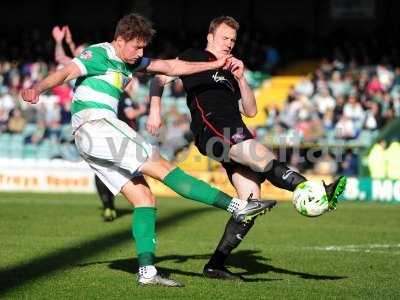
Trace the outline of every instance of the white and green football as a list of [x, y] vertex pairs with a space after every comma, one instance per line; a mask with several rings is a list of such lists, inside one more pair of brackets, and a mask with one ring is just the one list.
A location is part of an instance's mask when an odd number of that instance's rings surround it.
[[292, 201], [295, 208], [299, 213], [305, 216], [312, 217], [320, 216], [328, 210], [328, 198], [324, 187], [322, 183], [315, 182], [311, 181], [307, 181], [298, 185], [294, 191], [293, 197]]

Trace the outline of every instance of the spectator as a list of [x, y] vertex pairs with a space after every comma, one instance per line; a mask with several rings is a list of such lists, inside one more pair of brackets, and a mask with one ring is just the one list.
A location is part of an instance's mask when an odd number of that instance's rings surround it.
[[263, 67], [265, 71], [269, 73], [273, 73], [274, 70], [278, 64], [280, 60], [280, 56], [278, 50], [274, 47], [271, 45], [266, 45], [262, 48], [264, 48], [265, 58], [265, 63]]
[[383, 117], [383, 126], [385, 126], [386, 125], [392, 121], [396, 118], [396, 114], [395, 110], [393, 106], [391, 106], [386, 112]]
[[382, 121], [380, 117], [380, 112], [379, 105], [375, 102], [369, 102], [365, 105], [369, 108], [366, 112], [365, 116], [365, 120], [363, 128], [372, 131], [377, 129], [381, 127], [382, 125]]
[[[326, 138], [342, 138], [349, 141], [358, 137], [361, 131], [369, 132], [378, 130], [395, 118], [400, 116], [400, 67], [395, 68], [385, 62], [394, 61], [393, 57], [383, 60], [379, 56], [371, 57], [371, 50], [366, 43], [349, 44], [344, 47], [338, 44], [335, 50], [333, 60], [324, 59], [315, 71], [311, 82], [307, 77], [303, 77], [295, 87], [291, 88], [283, 110], [269, 108], [268, 118], [265, 122], [266, 126], [259, 131], [259, 137], [266, 137], [270, 143], [270, 135], [287, 135], [291, 133], [295, 136], [308, 141], [316, 141], [325, 134]], [[52, 34], [55, 44], [55, 53], [44, 53], [52, 48], [43, 46], [47, 43], [41, 40], [39, 46], [31, 41], [24, 48], [24, 52], [20, 51], [20, 55], [15, 56], [18, 60], [8, 60], [0, 59], [0, 132], [4, 132], [14, 120], [12, 111], [16, 109], [19, 90], [23, 87], [30, 86], [49, 72], [55, 69], [54, 58], [57, 63], [68, 63], [71, 58], [82, 51], [83, 47], [75, 45], [69, 28], [57, 26], [53, 28]], [[44, 138], [61, 139], [60, 131], [63, 126], [71, 121], [70, 104], [72, 87], [66, 85], [54, 89], [45, 96], [49, 100], [47, 104], [34, 106], [23, 104], [17, 106], [22, 117], [31, 128], [45, 121]], [[269, 64], [277, 59], [273, 49], [267, 50], [265, 35], [244, 29], [241, 36], [243, 47], [238, 48], [237, 54], [251, 58], [247, 63], [249, 74], [257, 74], [251, 71], [265, 67], [266, 59]], [[164, 118], [169, 120], [164, 136], [181, 136], [184, 123], [181, 110], [176, 109], [180, 101], [170, 101], [165, 107]], [[166, 43], [158, 38], [153, 43], [153, 49], [164, 49], [162, 56], [171, 57], [189, 43], [192, 35], [183, 32], [176, 36], [178, 40]], [[145, 104], [148, 93], [147, 77], [142, 76], [138, 79], [134, 78], [128, 87], [130, 97]], [[177, 81], [170, 86], [172, 98], [182, 97], [181, 83]], [[277, 56], [289, 58], [281, 40], [279, 45], [282, 52]], [[43, 132], [43, 128], [39, 126], [39, 132]], [[9, 55], [3, 51], [0, 55]], [[253, 75], [254, 78], [265, 77]], [[42, 52], [37, 54], [39, 47]], [[46, 58], [45, 63], [40, 57]], [[377, 65], [377, 61], [384, 62]], [[167, 108], [172, 104], [172, 109]]]
[[35, 144], [37, 145], [39, 144], [47, 137], [48, 133], [48, 129], [47, 129], [45, 121], [43, 119], [39, 119], [36, 124], [36, 130], [32, 135], [25, 138], [25, 143]]
[[16, 108], [11, 113], [11, 118], [9, 118], [8, 125], [8, 132], [12, 133], [13, 134], [18, 134], [22, 133], [26, 125], [26, 121], [22, 115], [20, 109]]
[[381, 140], [372, 147], [368, 155], [368, 164], [371, 177], [375, 179], [381, 179], [386, 178], [387, 171], [387, 167], [386, 163], [387, 163], [385, 156], [386, 142], [383, 140]]
[[379, 80], [378, 76], [376, 75], [375, 74], [367, 85], [366, 90], [369, 95], [372, 95], [377, 92], [382, 92], [385, 90], [384, 87]]
[[7, 87], [4, 87], [0, 89], [0, 108], [2, 108], [3, 109], [5, 114], [8, 116], [12, 109], [14, 109], [15, 105], [15, 102], [14, 97], [11, 96]]
[[381, 64], [378, 65], [376, 69], [377, 76], [379, 81], [382, 86], [383, 90], [388, 90], [392, 85], [394, 78], [394, 74], [388, 67], [381, 63]]
[[329, 93], [328, 89], [326, 88], [322, 88], [318, 91], [319, 92], [312, 97], [312, 101], [317, 108], [320, 115], [320, 117], [324, 115], [326, 111], [335, 109], [335, 100]]
[[6, 131], [7, 129], [8, 118], [8, 114], [4, 108], [0, 106], [0, 134]]
[[161, 153], [166, 156], [167, 160], [173, 160], [177, 153], [184, 148], [188, 146], [190, 139], [190, 125], [189, 121], [187, 117], [183, 115], [178, 115], [176, 120], [169, 124], [166, 131], [164, 138], [164, 142], [162, 144], [160, 148]]
[[352, 150], [353, 149], [348, 149], [346, 152], [346, 153], [342, 162], [341, 163], [341, 172], [343, 175], [350, 176], [356, 176], [358, 173], [358, 159], [357, 157]]
[[346, 92], [346, 86], [344, 82], [342, 80], [340, 72], [336, 71], [334, 73], [333, 71], [332, 77], [328, 84], [329, 87], [332, 92], [333, 97], [344, 96]]
[[52, 31], [52, 35], [55, 42], [55, 54], [54, 58], [57, 63], [61, 65], [65, 65], [69, 63], [72, 58], [65, 53], [63, 46], [63, 42], [64, 38], [70, 49], [72, 56], [74, 57], [80, 54], [85, 48], [85, 44], [79, 45], [77, 48], [72, 38], [72, 35], [68, 26], [65, 26], [61, 28], [59, 26], [55, 26]]
[[399, 160], [400, 154], [400, 145], [399, 141], [395, 140], [394, 139], [386, 150], [385, 156], [387, 161], [387, 176], [389, 179], [396, 180], [400, 180], [400, 158]]
[[304, 95], [308, 97], [311, 97], [314, 92], [314, 87], [312, 83], [309, 78], [304, 76], [305, 77], [302, 77], [300, 81], [296, 84], [295, 89], [296, 93]]
[[62, 106], [63, 106], [67, 103], [70, 103], [72, 99], [72, 88], [67, 84], [63, 84], [52, 89], [52, 93], [56, 96], [58, 97], [58, 103]]
[[322, 120], [325, 134], [332, 131], [335, 127], [334, 116], [333, 110], [327, 109], [329, 110], [326, 110], [323, 116], [323, 118]]
[[286, 103], [288, 104], [292, 102], [296, 99], [297, 95], [296, 94], [295, 88], [292, 84], [292, 86], [290, 86], [288, 93], [287, 100], [286, 98]]
[[71, 118], [71, 102], [66, 102], [62, 104], [61, 103], [60, 112], [60, 125], [65, 125], [70, 124]]
[[318, 68], [314, 73], [313, 83], [314, 87], [314, 90], [319, 91], [324, 88], [328, 89], [328, 84], [326, 80], [325, 81], [325, 76], [321, 68]]
[[345, 104], [343, 110], [343, 115], [354, 123], [355, 130], [361, 128], [364, 121], [365, 115], [364, 109], [363, 108], [356, 97], [352, 95], [348, 97], [348, 103]]
[[335, 133], [336, 137], [344, 140], [348, 140], [353, 139], [356, 137], [357, 131], [355, 127], [354, 122], [345, 115], [342, 115], [338, 122], [336, 124], [335, 129]]
[[329, 153], [324, 153], [321, 158], [319, 158], [314, 167], [314, 170], [316, 174], [323, 175], [327, 175], [336, 174], [337, 170], [337, 164], [336, 162]]
[[345, 99], [342, 97], [338, 97], [336, 100], [336, 104], [334, 109], [333, 111], [333, 115], [334, 123], [336, 124], [339, 120], [343, 114], [344, 107], [345, 103]]

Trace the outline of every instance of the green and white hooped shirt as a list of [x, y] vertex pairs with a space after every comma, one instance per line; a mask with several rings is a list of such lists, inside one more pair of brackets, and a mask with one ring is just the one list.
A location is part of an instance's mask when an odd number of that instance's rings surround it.
[[150, 63], [150, 58], [143, 57], [132, 65], [125, 63], [116, 55], [115, 50], [112, 44], [106, 42], [89, 46], [77, 57], [72, 60], [79, 68], [82, 74], [76, 81], [73, 96], [71, 109], [72, 119], [72, 128], [75, 130], [84, 123], [88, 121], [109, 117], [117, 118], [118, 101], [120, 101], [121, 96], [125, 87], [131, 79], [134, 72], [145, 70]]

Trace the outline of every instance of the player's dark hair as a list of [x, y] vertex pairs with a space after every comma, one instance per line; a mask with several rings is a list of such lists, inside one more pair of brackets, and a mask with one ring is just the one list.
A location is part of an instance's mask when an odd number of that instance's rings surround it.
[[228, 16], [221, 16], [216, 18], [215, 18], [210, 22], [209, 29], [208, 33], [214, 33], [215, 31], [221, 24], [225, 24], [230, 27], [238, 31], [240, 27], [239, 23], [232, 17]]
[[128, 41], [136, 38], [146, 43], [146, 44], [150, 43], [156, 31], [154, 30], [151, 22], [144, 17], [138, 14], [132, 13], [127, 15], [120, 19], [116, 27], [114, 38], [115, 39], [120, 36], [126, 41]]

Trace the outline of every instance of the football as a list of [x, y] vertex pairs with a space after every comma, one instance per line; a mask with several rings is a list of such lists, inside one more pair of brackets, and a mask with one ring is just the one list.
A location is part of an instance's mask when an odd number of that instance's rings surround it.
[[311, 181], [307, 181], [302, 183], [297, 186], [294, 192], [292, 201], [295, 208], [299, 213], [305, 216], [310, 217], [316, 217], [321, 215], [328, 210], [328, 200], [325, 189], [322, 183], [315, 182]]

